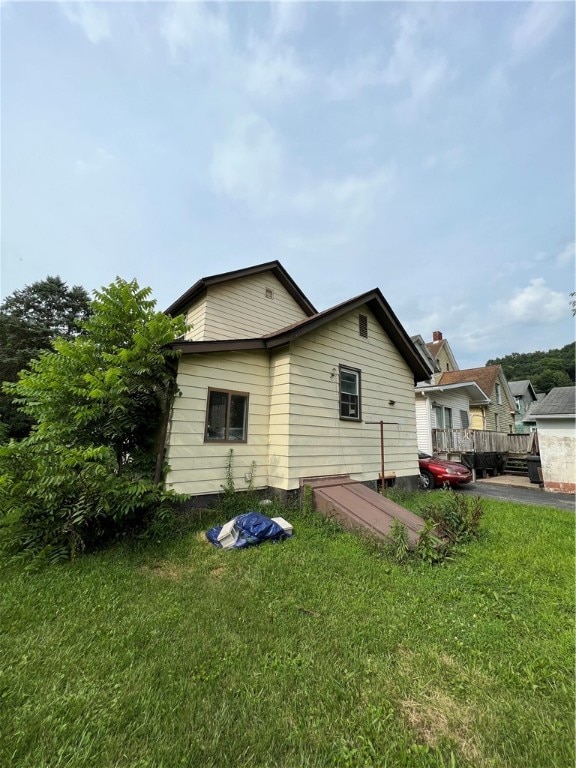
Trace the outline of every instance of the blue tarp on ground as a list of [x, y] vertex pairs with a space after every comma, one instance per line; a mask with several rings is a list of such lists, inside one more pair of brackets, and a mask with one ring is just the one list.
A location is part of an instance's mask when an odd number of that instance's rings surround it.
[[[272, 519], [258, 512], [251, 511], [239, 516], [234, 519], [234, 526], [238, 534], [238, 538], [234, 544], [234, 548], [243, 548], [259, 544], [265, 541], [280, 541], [290, 537], [288, 533]], [[206, 532], [206, 536], [211, 543], [220, 548], [222, 546], [218, 540], [218, 538], [223, 526], [215, 526]]]

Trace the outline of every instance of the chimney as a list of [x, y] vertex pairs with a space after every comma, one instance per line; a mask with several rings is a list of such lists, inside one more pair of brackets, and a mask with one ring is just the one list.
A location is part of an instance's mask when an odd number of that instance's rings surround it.
[[433, 340], [434, 342], [442, 340], [443, 338], [442, 332], [438, 331], [434, 331], [433, 334]]

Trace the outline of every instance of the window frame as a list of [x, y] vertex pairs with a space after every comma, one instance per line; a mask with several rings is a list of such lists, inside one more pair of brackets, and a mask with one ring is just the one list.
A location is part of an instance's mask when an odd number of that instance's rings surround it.
[[[446, 429], [453, 430], [453, 411], [452, 407], [439, 404], [434, 406], [433, 406], [436, 425], [436, 428], [444, 430]], [[447, 427], [446, 425], [447, 420], [451, 424]], [[442, 426], [439, 426], [439, 421], [442, 421]], [[440, 413], [441, 418], [438, 417]]]
[[[248, 439], [249, 411], [249, 393], [233, 390], [224, 389], [215, 387], [209, 387], [207, 393], [205, 416], [204, 439], [204, 444], [242, 444], [247, 443]], [[208, 437], [208, 422], [209, 416], [211, 393], [217, 393], [227, 395], [225, 426], [225, 438]], [[244, 397], [246, 402], [245, 409], [244, 437], [241, 439], [229, 438], [230, 423], [231, 401], [232, 396], [239, 396]]]
[[496, 402], [498, 405], [502, 405], [502, 395], [501, 386], [499, 382], [495, 382], [495, 388]]
[[[361, 384], [361, 370], [344, 364], [339, 364], [338, 393], [338, 400], [339, 418], [341, 421], [356, 422], [362, 422], [362, 407]], [[357, 394], [355, 395], [357, 398], [357, 416], [346, 416], [342, 414], [342, 395], [347, 393], [342, 393], [342, 376], [343, 372], [355, 374], [356, 378], [357, 384]]]

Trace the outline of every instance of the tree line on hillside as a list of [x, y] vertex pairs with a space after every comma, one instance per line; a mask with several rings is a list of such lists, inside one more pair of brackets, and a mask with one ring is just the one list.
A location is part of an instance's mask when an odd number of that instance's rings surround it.
[[176, 357], [170, 343], [186, 331], [184, 317], [172, 318], [156, 310], [148, 288], [118, 278], [109, 286], [95, 292], [92, 301], [79, 285], [69, 289], [60, 278], [49, 277], [9, 296], [0, 307], [0, 376], [2, 383], [0, 401], [0, 552], [52, 561], [70, 558], [117, 535], [157, 520], [169, 506], [181, 499], [175, 493], [163, 489], [165, 435], [171, 403], [176, 391]]
[[530, 380], [536, 392], [548, 393], [553, 387], [575, 386], [575, 361], [576, 343], [572, 342], [559, 349], [553, 349], [546, 352], [540, 351], [529, 353], [513, 353], [500, 358], [488, 360], [486, 365], [501, 365], [508, 381]]

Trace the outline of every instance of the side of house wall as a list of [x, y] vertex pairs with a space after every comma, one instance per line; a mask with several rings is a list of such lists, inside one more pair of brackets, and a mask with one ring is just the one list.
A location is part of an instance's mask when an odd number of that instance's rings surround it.
[[[450, 392], [438, 392], [434, 394], [433, 401], [439, 405], [451, 409], [452, 413], [452, 429], [459, 429], [468, 428], [469, 424], [464, 426], [461, 412], [470, 413], [469, 399], [465, 394]], [[431, 420], [431, 428], [438, 428], [436, 421], [436, 415], [432, 407]]]
[[188, 341], [199, 341], [205, 339], [206, 307], [206, 300], [205, 297], [190, 307], [189, 307], [186, 313], [186, 319], [189, 329], [185, 335], [185, 339]]
[[270, 272], [236, 279], [232, 281], [210, 286], [204, 299], [206, 306], [202, 340], [223, 340], [258, 337], [275, 331], [305, 319], [307, 315], [275, 276]]
[[270, 356], [270, 422], [268, 472], [269, 484], [272, 488], [288, 489], [289, 461], [289, 453], [290, 447], [289, 438], [290, 400], [290, 356], [288, 346], [278, 351], [273, 352]]
[[432, 453], [432, 442], [431, 438], [432, 420], [430, 398], [417, 394], [415, 402], [417, 434], [417, 441], [418, 449], [430, 454]]
[[[516, 409], [514, 402], [510, 403], [506, 395], [504, 384], [500, 381], [501, 400], [501, 404], [497, 403], [496, 388], [489, 394], [491, 402], [486, 411], [486, 430], [504, 432], [514, 432], [514, 416], [512, 412]], [[498, 425], [496, 422], [495, 414], [498, 414]]]
[[[291, 343], [289, 418], [290, 422], [290, 441], [288, 489], [297, 488], [302, 477], [344, 474], [361, 481], [377, 480], [381, 469], [380, 430], [378, 422], [384, 420], [385, 473], [394, 471], [397, 477], [418, 477], [416, 428], [413, 373], [367, 307], [361, 307]], [[339, 365], [361, 370], [361, 422], [341, 420], [339, 416]], [[359, 313], [368, 316], [368, 338], [359, 336]]]
[[545, 490], [572, 493], [576, 492], [576, 422], [573, 416], [572, 418], [537, 419], [538, 435], [543, 477]]
[[[254, 488], [268, 487], [268, 471], [270, 388], [268, 352], [255, 351], [220, 354], [185, 355], [180, 359], [177, 382], [181, 393], [175, 400], [169, 433], [167, 459], [171, 469], [166, 480], [166, 486], [180, 492], [196, 495], [221, 492], [226, 480], [226, 464], [230, 450], [234, 450], [233, 471], [237, 490], [246, 488], [245, 476], [251, 471], [251, 463], [255, 462]], [[236, 442], [220, 443], [216, 442], [204, 443], [204, 435], [208, 387], [232, 391], [245, 392], [249, 394], [247, 443]]]

